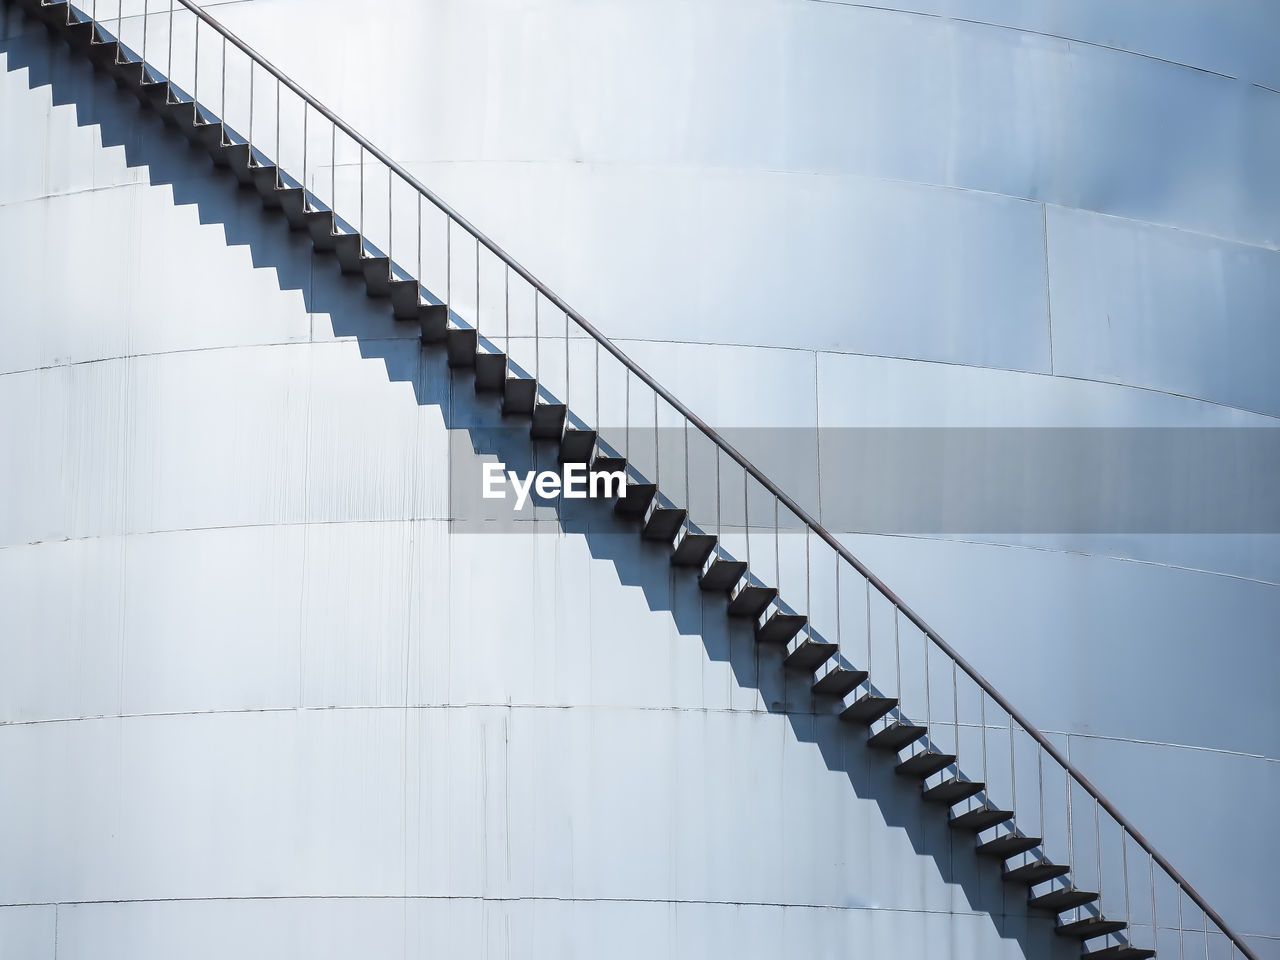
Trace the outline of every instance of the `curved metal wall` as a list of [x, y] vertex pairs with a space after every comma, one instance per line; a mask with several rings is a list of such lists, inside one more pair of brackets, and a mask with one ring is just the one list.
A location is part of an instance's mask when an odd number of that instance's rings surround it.
[[[942, 825], [900, 815], [899, 789], [828, 729], [768, 712], [749, 636], [725, 632], [627, 540], [450, 534], [447, 430], [474, 415], [437, 366], [317, 259], [166, 139], [157, 123], [7, 13], [0, 121], [11, 143], [0, 179], [0, 395], [1, 766], [20, 788], [0, 791], [0, 937], [33, 957], [186, 956], [414, 956], [431, 947], [478, 956], [844, 954], [856, 949], [926, 957], [1068, 956], [1009, 892], [968, 868]], [[329, 0], [213, 4], [218, 16], [503, 243], [707, 418], [722, 426], [1007, 425], [1275, 425], [1280, 251], [1280, 66], [1274, 52], [1280, 17], [1268, 4], [1045, 4], [1013, 13], [980, 0], [886, 8], [807, 0], [738, 3], [394, 2], [360, 12]], [[1056, 739], [1265, 956], [1280, 955], [1266, 878], [1280, 842], [1268, 809], [1280, 783], [1280, 719], [1272, 692], [1280, 555], [1269, 536], [1062, 536], [987, 543], [849, 535], [855, 549]]]

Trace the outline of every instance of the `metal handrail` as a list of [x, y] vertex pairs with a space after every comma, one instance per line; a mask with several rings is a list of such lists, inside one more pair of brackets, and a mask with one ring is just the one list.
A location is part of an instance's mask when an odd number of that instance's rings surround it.
[[686, 419], [792, 513], [854, 569], [947, 656], [1028, 735], [1157, 863], [1248, 960], [1259, 960], [1256, 954], [1192, 885], [1115, 806], [1032, 722], [1025, 717], [968, 661], [815, 518], [715, 430], [665, 388], [571, 306], [496, 243], [408, 171], [192, 0], [175, 0], [228, 41], [408, 184], [563, 312], [621, 364]]

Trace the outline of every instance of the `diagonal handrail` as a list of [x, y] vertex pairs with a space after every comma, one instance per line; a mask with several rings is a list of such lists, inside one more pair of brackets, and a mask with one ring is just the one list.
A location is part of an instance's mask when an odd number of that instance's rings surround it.
[[[1080, 788], [1086, 792], [1216, 926], [1245, 958], [1258, 960], [1257, 955], [1193, 886], [1065, 754], [930, 625], [815, 518], [712, 427], [699, 417], [569, 304], [517, 260], [408, 171], [252, 47], [191, 0], [169, 0], [170, 36], [175, 2], [195, 16], [301, 100], [430, 203], [564, 314], [629, 372], [702, 433], [711, 443], [796, 517], [814, 535], [819, 538], [911, 623], [1039, 746]], [[40, 6], [56, 6], [43, 0], [36, 0]], [[120, 19], [117, 15], [116, 32], [120, 31]], [[1155, 919], [1153, 887], [1153, 924]]]

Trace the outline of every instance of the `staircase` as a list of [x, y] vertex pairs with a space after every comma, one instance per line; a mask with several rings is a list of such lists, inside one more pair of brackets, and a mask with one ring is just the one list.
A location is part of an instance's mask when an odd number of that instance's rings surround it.
[[[317, 253], [333, 256], [401, 321], [416, 324], [428, 349], [443, 349], [456, 375], [473, 378], [476, 391], [500, 397], [503, 417], [528, 421], [530, 443], [551, 445], [560, 463], [626, 473], [626, 485], [612, 508], [712, 595], [723, 598], [726, 615], [753, 625], [757, 643], [777, 651], [780, 667], [810, 684], [816, 711], [836, 714], [903, 778], [920, 784], [920, 798], [1026, 894], [1028, 910], [1056, 917], [1056, 934], [1080, 943], [1082, 956], [1094, 960], [1141, 960], [1161, 950], [1182, 957], [1184, 943], [1197, 938], [1255, 960], [1252, 950], [1093, 785], [982, 676], [791, 498], [543, 284], [414, 178], [189, 0], [161, 13], [125, 18], [118, 1], [112, 17], [61, 2], [5, 0], [24, 9], [193, 142], [297, 231], [308, 233]], [[714, 461], [714, 496], [693, 491], [693, 468], [698, 443]], [[474, 249], [474, 277], [454, 280], [467, 248]], [[865, 652], [844, 639], [865, 622]], [[424, 224], [444, 226], [443, 242], [424, 238]], [[512, 280], [533, 309], [512, 307]], [[337, 168], [359, 173], [359, 181], [339, 185]], [[785, 600], [779, 588], [785, 574], [795, 585]], [[140, 42], [121, 40], [126, 30], [140, 31]], [[601, 428], [612, 414], [622, 427]], [[570, 408], [571, 393], [586, 399]]]

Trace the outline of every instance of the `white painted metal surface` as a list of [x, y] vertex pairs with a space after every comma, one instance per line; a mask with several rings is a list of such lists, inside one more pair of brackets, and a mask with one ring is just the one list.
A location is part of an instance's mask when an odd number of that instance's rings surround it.
[[[0, 160], [0, 770], [0, 956], [60, 958], [423, 956], [844, 956], [858, 952], [934, 958], [1073, 956], [933, 818], [856, 741], [766, 709], [788, 692], [758, 689], [754, 646], [629, 540], [450, 534], [447, 429], [472, 419], [469, 397], [327, 262], [258, 217], [258, 206], [62, 49], [47, 48], [6, 23], [0, 126], [11, 149]], [[1274, 9], [1240, 3], [1234, 14], [1055, 4], [1013, 14], [970, 0], [909, 12], [821, 2], [383, 4], [354, 17], [347, 3], [260, 0], [218, 6], [216, 13], [510, 248], [709, 420], [724, 426], [1274, 424], [1280, 164]], [[854, 538], [854, 547], [1080, 762], [1265, 956], [1280, 955], [1267, 878], [1280, 841], [1267, 806], [1277, 789], [1276, 618], [1280, 561], [1273, 538], [1044, 538], [1016, 545]], [[1177, 802], [1150, 784], [1177, 780]]]

